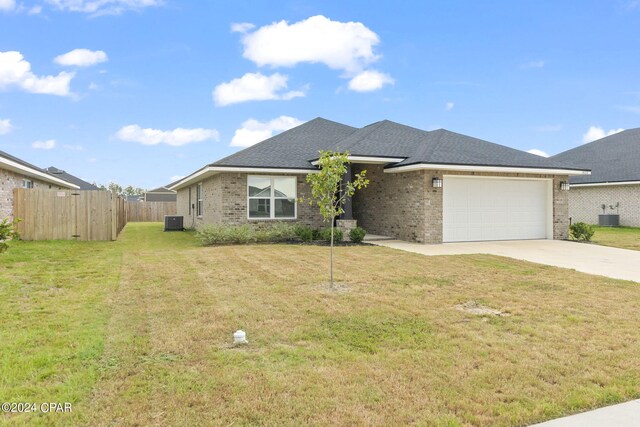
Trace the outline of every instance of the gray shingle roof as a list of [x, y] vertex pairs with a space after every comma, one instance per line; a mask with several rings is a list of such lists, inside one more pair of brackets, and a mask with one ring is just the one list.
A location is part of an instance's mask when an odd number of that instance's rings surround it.
[[570, 178], [570, 182], [574, 184], [634, 181], [640, 181], [640, 128], [634, 128], [583, 145], [553, 156], [553, 160], [592, 170], [592, 174], [588, 176], [578, 176]]
[[100, 189], [96, 186], [79, 178], [72, 175], [63, 170], [57, 168], [53, 166], [45, 169], [46, 172], [54, 176], [76, 185], [82, 190], [98, 190]]
[[441, 129], [433, 131], [425, 131], [386, 120], [374, 123], [360, 129], [355, 128], [321, 118], [317, 118], [302, 125], [282, 133], [216, 162], [209, 166], [314, 169], [310, 161], [317, 159], [319, 150], [330, 150], [349, 151], [352, 156], [364, 156], [406, 158], [401, 162], [388, 166], [389, 168], [422, 163], [556, 169], [581, 169], [567, 164], [475, 138]]
[[171, 190], [164, 186], [147, 191], [146, 193], [175, 193], [175, 191]]
[[3, 151], [0, 151], [0, 156], [19, 164], [26, 167], [37, 170], [37, 171], [46, 172], [41, 168], [22, 160]]
[[304, 169], [315, 169], [308, 161], [318, 157], [318, 150], [334, 149], [337, 143], [356, 131], [355, 128], [321, 118], [317, 118], [291, 129], [211, 164], [211, 166], [223, 166], [277, 168]]

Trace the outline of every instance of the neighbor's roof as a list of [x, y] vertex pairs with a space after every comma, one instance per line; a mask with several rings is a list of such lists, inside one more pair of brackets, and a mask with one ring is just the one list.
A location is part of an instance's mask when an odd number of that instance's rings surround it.
[[159, 187], [155, 189], [147, 191], [146, 193], [168, 193], [173, 194], [176, 192], [172, 190], [171, 190], [166, 187], [162, 186], [164, 187]]
[[0, 167], [9, 170], [22, 174], [29, 177], [37, 179], [63, 187], [75, 189], [80, 188], [74, 184], [52, 175], [45, 170], [22, 160], [3, 151], [0, 151]]
[[515, 149], [445, 130], [426, 131], [385, 120], [358, 129], [321, 118], [317, 118], [206, 166], [186, 177], [168, 186], [173, 189], [177, 189], [201, 179], [208, 174], [227, 170], [244, 169], [286, 169], [292, 172], [317, 170], [313, 162], [318, 159], [320, 150], [349, 151], [351, 157], [359, 157], [362, 162], [372, 161], [385, 164], [388, 171], [416, 168], [469, 169], [482, 167], [532, 171], [547, 170], [551, 173], [589, 173], [582, 168], [571, 166], [564, 162], [555, 161]]
[[78, 186], [80, 190], [100, 190], [97, 186], [72, 175], [63, 170], [57, 168], [53, 166], [45, 169], [49, 174], [53, 175]]
[[589, 176], [577, 176], [570, 179], [571, 184], [608, 183], [640, 181], [640, 127], [623, 131], [583, 145], [553, 156], [553, 160], [573, 165], [575, 167], [581, 167], [591, 169], [593, 173]]

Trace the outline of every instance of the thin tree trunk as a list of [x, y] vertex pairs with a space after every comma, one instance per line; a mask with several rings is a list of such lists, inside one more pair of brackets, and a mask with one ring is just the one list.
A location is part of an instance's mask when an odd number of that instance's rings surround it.
[[333, 275], [333, 250], [334, 242], [333, 244], [334, 238], [334, 224], [332, 219], [331, 226], [331, 238], [330, 259], [330, 287], [333, 291], [334, 288]]

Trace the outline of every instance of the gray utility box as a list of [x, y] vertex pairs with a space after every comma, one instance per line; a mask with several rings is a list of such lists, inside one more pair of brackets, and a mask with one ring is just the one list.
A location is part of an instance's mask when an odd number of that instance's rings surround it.
[[164, 217], [164, 231], [182, 231], [184, 230], [183, 223], [183, 216], [168, 216], [168, 215]]
[[619, 226], [619, 215], [617, 214], [602, 214], [598, 216], [599, 218], [598, 224], [601, 226], [606, 226], [615, 227]]

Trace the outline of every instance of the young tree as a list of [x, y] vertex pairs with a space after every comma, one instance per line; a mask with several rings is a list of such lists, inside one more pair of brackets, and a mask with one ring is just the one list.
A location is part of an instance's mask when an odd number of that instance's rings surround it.
[[349, 152], [340, 153], [329, 150], [320, 152], [320, 157], [318, 161], [319, 172], [308, 174], [306, 180], [311, 186], [311, 195], [309, 203], [318, 206], [325, 222], [330, 222], [331, 227], [330, 278], [330, 288], [334, 288], [333, 275], [334, 219], [344, 212], [343, 207], [348, 198], [352, 197], [356, 191], [367, 186], [369, 181], [366, 177], [366, 170], [356, 174], [354, 181], [342, 180], [347, 171]]

